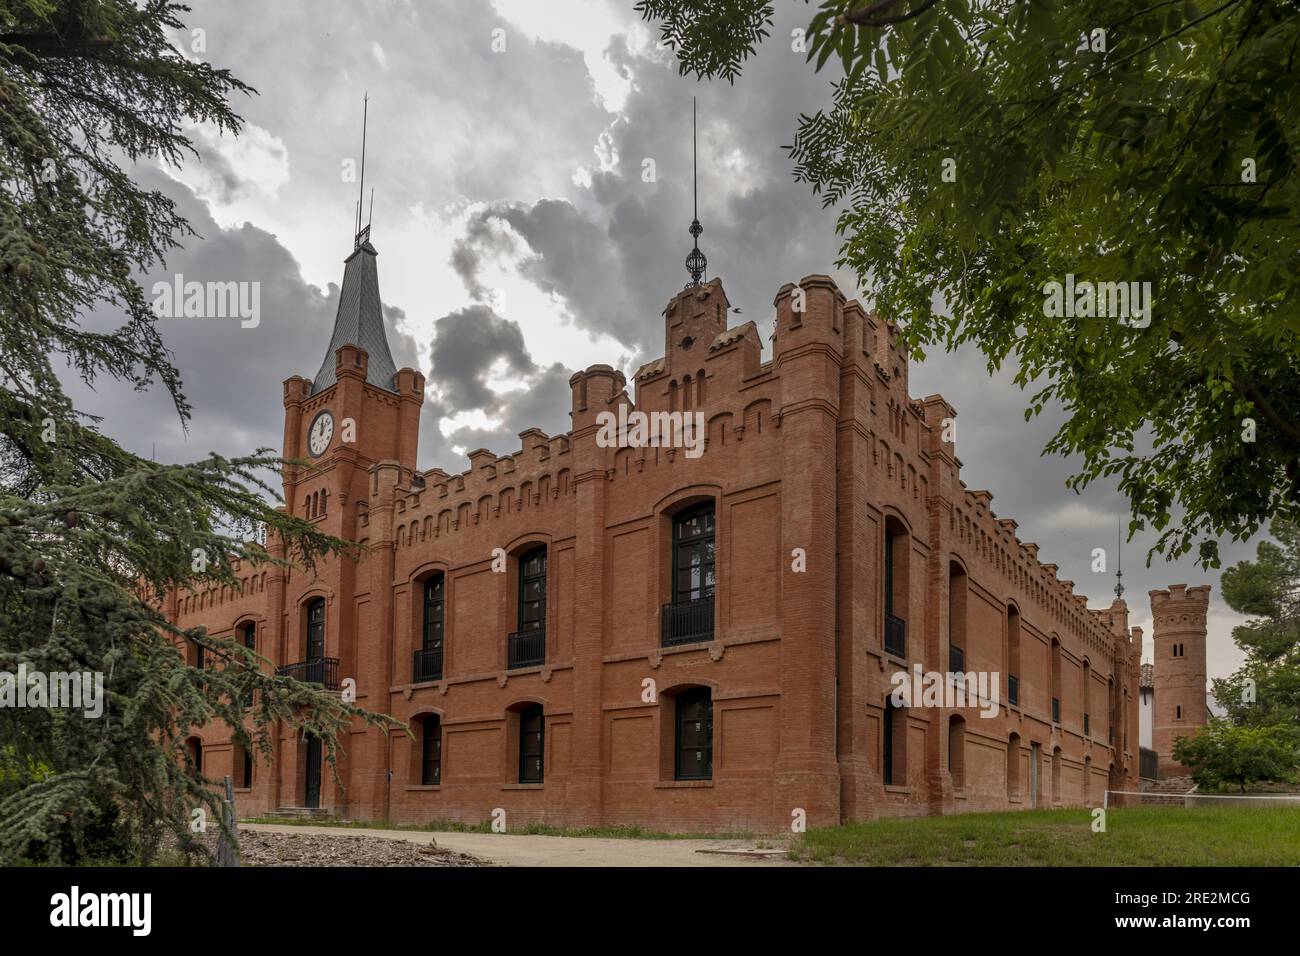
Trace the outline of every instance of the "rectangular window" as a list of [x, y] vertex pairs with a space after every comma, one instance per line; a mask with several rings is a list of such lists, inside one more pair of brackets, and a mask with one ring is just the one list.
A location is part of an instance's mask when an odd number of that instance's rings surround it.
[[251, 789], [253, 782], [253, 760], [250, 752], [245, 748], [241, 748], [242, 754], [242, 781], [241, 786], [246, 789]]
[[712, 752], [713, 710], [710, 689], [698, 688], [678, 694], [676, 698], [676, 749], [675, 776], [677, 780], [707, 780], [712, 778]]
[[325, 599], [317, 598], [308, 605], [307, 613], [306, 658], [312, 660], [323, 658], [325, 649]]

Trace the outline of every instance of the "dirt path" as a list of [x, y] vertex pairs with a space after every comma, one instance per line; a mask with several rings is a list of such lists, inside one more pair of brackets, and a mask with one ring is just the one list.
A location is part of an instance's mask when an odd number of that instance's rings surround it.
[[579, 866], [602, 867], [635, 866], [798, 866], [782, 856], [763, 855], [753, 841], [731, 840], [651, 840], [418, 831], [406, 831], [264, 824], [240, 824], [241, 829], [273, 833], [292, 833], [328, 836], [364, 836], [426, 844], [432, 840], [440, 847], [506, 866]]

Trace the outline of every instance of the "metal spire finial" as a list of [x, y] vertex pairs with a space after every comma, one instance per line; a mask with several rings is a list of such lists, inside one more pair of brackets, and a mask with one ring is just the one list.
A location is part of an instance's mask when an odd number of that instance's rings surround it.
[[[364, 199], [365, 160], [368, 116], [368, 90], [363, 99], [363, 134], [360, 177], [359, 198], [356, 209], [356, 227], [354, 243], [354, 249], [360, 248], [363, 243], [369, 241], [370, 226], [369, 222], [363, 229], [361, 223], [361, 212]], [[373, 208], [373, 196], [371, 210]]]
[[696, 101], [693, 96], [692, 111], [693, 163], [693, 199], [694, 215], [689, 231], [694, 240], [694, 247], [685, 260], [685, 265], [692, 279], [687, 288], [700, 285], [707, 266], [706, 258], [699, 248], [698, 239], [703, 230], [698, 218], [697, 134], [696, 129]]
[[1124, 588], [1122, 584], [1122, 533], [1120, 529], [1120, 519], [1117, 515], [1117, 565], [1115, 593], [1117, 600], [1122, 600], [1122, 596], [1124, 592]]

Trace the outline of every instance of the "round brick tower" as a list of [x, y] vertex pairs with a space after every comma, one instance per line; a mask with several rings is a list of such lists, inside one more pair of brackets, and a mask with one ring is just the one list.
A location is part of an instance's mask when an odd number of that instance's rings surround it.
[[1154, 682], [1153, 747], [1159, 755], [1158, 772], [1161, 777], [1185, 774], [1188, 770], [1173, 759], [1172, 752], [1176, 739], [1192, 734], [1207, 723], [1208, 715], [1206, 700], [1207, 675], [1206, 644], [1207, 627], [1206, 620], [1210, 587], [1206, 585], [1191, 587], [1181, 584], [1170, 586], [1168, 590], [1154, 590], [1149, 593], [1154, 624]]

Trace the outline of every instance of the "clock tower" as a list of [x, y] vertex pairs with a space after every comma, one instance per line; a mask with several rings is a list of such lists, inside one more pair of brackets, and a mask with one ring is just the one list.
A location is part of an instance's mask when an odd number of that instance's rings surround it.
[[[314, 379], [294, 376], [284, 381], [283, 400], [285, 411], [283, 458], [297, 462], [283, 466], [284, 509], [338, 538], [367, 544], [363, 557], [332, 556], [319, 560], [314, 569], [281, 572], [281, 606], [271, 613], [283, 621], [277, 660], [299, 668], [307, 679], [342, 686], [351, 678], [361, 705], [380, 679], [382, 648], [368, 646], [369, 638], [389, 634], [393, 556], [391, 536], [378, 530], [391, 523], [393, 491], [415, 481], [419, 418], [426, 380], [418, 370], [395, 367], [385, 329], [377, 275], [377, 254], [365, 231], [358, 235], [354, 252], [347, 258], [333, 333]], [[336, 791], [327, 769], [322, 771], [319, 743], [290, 733], [281, 739], [285, 759], [280, 761], [281, 806], [334, 807], [356, 796]], [[340, 778], [348, 780], [348, 762], [365, 777], [365, 754], [340, 755]]]

